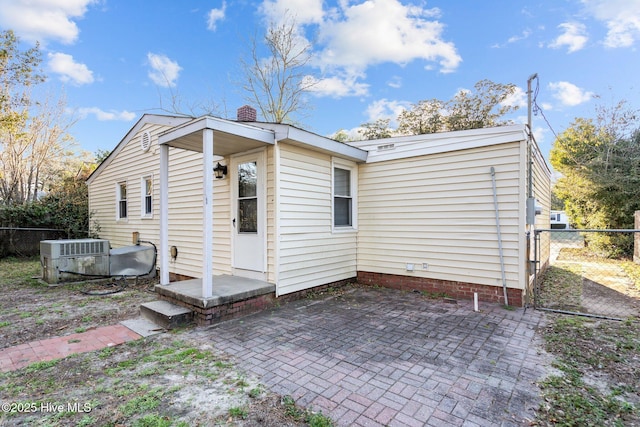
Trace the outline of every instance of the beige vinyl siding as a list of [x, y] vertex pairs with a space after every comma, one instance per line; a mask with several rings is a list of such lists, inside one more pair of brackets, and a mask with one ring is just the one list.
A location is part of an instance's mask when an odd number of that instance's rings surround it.
[[[132, 245], [132, 232], [139, 232], [141, 240], [151, 241], [159, 247], [159, 150], [157, 144], [158, 133], [168, 130], [166, 126], [147, 124], [125, 144], [106, 168], [94, 179], [89, 187], [89, 205], [95, 222], [99, 227], [99, 236], [109, 240], [112, 247]], [[170, 261], [170, 272], [195, 277], [202, 277], [202, 193], [202, 153], [169, 148], [169, 245], [178, 247], [178, 258]], [[230, 203], [228, 191], [229, 179], [214, 181], [214, 253], [214, 270], [215, 274], [230, 273]], [[146, 176], [153, 176], [153, 218], [142, 218], [142, 178]], [[128, 216], [127, 220], [116, 220], [116, 183], [127, 181]], [[150, 131], [152, 146], [147, 153], [140, 149], [141, 138], [144, 131]], [[158, 266], [162, 254], [158, 254]]]
[[[89, 186], [89, 208], [92, 213], [92, 222], [100, 237], [108, 239], [112, 247], [120, 247], [132, 244], [132, 233], [136, 231], [140, 233], [140, 239], [151, 241], [158, 245], [158, 237], [159, 209], [157, 204], [159, 196], [159, 173], [157, 165], [157, 156], [153, 147], [147, 152], [143, 152], [140, 147], [142, 134], [146, 131], [150, 132], [153, 142], [157, 141], [157, 133], [166, 130], [165, 126], [153, 124], [146, 124], [120, 151], [115, 154], [115, 158]], [[142, 205], [141, 201], [142, 181], [143, 176], [153, 176], [153, 218], [142, 218]], [[117, 220], [117, 194], [116, 185], [120, 182], [127, 182], [127, 219]]]
[[[551, 195], [550, 172], [545, 161], [536, 146], [534, 159], [533, 176], [533, 190], [537, 203], [542, 209], [541, 215], [536, 216], [535, 225], [535, 229], [550, 229]], [[540, 243], [541, 247], [539, 253], [546, 258], [540, 260], [540, 266], [544, 267], [548, 262], [550, 251], [550, 233], [541, 233]], [[533, 251], [535, 248], [531, 248]]]
[[276, 159], [275, 157], [278, 150], [273, 147], [268, 147], [266, 152], [267, 182], [266, 200], [267, 230], [267, 281], [270, 283], [277, 283], [275, 263], [276, 263], [276, 237], [277, 233], [276, 226], [276, 186], [275, 179], [276, 173], [275, 169]]
[[[522, 288], [521, 237], [522, 223], [521, 143], [515, 142], [491, 146], [359, 165], [359, 220], [357, 269], [362, 271], [413, 276], [496, 286], [502, 286], [497, 234], [490, 167], [495, 169], [507, 287]], [[413, 263], [416, 269], [412, 273], [406, 270], [407, 263]], [[429, 268], [423, 269], [423, 263], [427, 263]]]
[[[177, 149], [170, 149], [169, 156], [169, 245], [178, 247], [179, 255], [175, 261], [170, 261], [171, 272], [196, 277], [202, 277], [203, 231], [203, 158], [201, 153]], [[231, 253], [230, 232], [230, 211], [229, 180], [226, 176], [223, 180], [214, 179], [214, 253], [213, 257], [214, 265], [214, 274], [231, 274], [230, 259]]]
[[356, 231], [332, 232], [332, 160], [331, 156], [280, 143], [279, 148], [280, 152], [279, 191], [280, 210], [278, 219], [280, 232], [279, 249], [279, 267], [278, 294], [281, 295], [356, 276]]

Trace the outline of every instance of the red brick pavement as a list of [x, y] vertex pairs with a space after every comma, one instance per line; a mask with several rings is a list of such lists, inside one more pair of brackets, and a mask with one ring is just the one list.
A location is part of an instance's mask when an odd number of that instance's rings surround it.
[[63, 358], [72, 354], [92, 351], [117, 345], [141, 338], [141, 336], [125, 326], [120, 324], [92, 329], [85, 332], [29, 342], [0, 350], [0, 372], [6, 372], [16, 370], [38, 361], [46, 361]]

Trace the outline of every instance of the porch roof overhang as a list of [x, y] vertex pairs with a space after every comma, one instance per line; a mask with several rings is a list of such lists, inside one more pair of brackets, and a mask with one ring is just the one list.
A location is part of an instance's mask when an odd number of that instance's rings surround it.
[[279, 141], [335, 156], [350, 160], [359, 163], [365, 163], [368, 157], [368, 151], [315, 134], [295, 127], [290, 125], [270, 123], [256, 123], [256, 125], [275, 132], [275, 138]]
[[237, 122], [207, 116], [198, 118], [176, 127], [159, 135], [158, 140], [159, 144], [191, 151], [203, 152], [203, 132], [208, 129], [213, 130], [214, 139], [213, 154], [219, 156], [225, 156], [269, 145], [275, 144], [275, 134], [272, 130], [263, 129]]

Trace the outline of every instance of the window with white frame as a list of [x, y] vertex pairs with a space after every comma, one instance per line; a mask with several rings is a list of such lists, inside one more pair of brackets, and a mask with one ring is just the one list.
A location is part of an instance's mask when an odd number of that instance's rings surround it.
[[336, 161], [333, 168], [333, 223], [334, 229], [352, 229], [356, 227], [355, 203], [356, 181], [356, 170], [354, 166], [346, 162], [343, 163]]
[[149, 218], [153, 216], [153, 180], [152, 176], [147, 176], [142, 178], [141, 187], [142, 191], [141, 194], [142, 198], [141, 202], [142, 210], [142, 218]]
[[127, 183], [125, 182], [118, 183], [116, 188], [117, 194], [117, 205], [116, 209], [117, 213], [117, 219], [127, 219]]

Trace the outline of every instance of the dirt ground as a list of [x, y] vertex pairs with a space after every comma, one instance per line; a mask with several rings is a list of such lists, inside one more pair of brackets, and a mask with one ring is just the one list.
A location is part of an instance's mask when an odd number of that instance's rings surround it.
[[[0, 374], [0, 403], [17, 402], [41, 405], [75, 403], [89, 406], [89, 412], [72, 411], [0, 413], [0, 426], [28, 425], [49, 426], [203, 426], [218, 425], [263, 426], [330, 426], [332, 421], [313, 412], [313, 408], [302, 409], [287, 397], [274, 394], [264, 388], [257, 380], [236, 367], [224, 348], [216, 348], [185, 329], [161, 334], [99, 351], [72, 356], [58, 361], [38, 363], [15, 372]], [[39, 339], [72, 334], [138, 316], [140, 302], [155, 300], [152, 280], [83, 283], [49, 286], [35, 279], [40, 273], [37, 261], [0, 260], [0, 349]], [[546, 350], [571, 362], [571, 372], [578, 371], [584, 382], [571, 384], [562, 379], [557, 396], [548, 394], [536, 425], [558, 425], [564, 416], [570, 426], [573, 415], [560, 405], [568, 393], [563, 387], [572, 387], [577, 396], [599, 392], [611, 406], [624, 397], [625, 405], [618, 420], [625, 425], [639, 425], [640, 399], [633, 399], [640, 385], [640, 335], [637, 321], [620, 322], [590, 321], [565, 323], [564, 327], [539, 331], [544, 336], [559, 335]], [[568, 402], [566, 407], [575, 407], [574, 403]]]
[[155, 300], [156, 296], [152, 291], [155, 280], [125, 280], [119, 279], [112, 281], [108, 280], [50, 286], [33, 279], [18, 286], [3, 286], [0, 295], [0, 307], [2, 307], [2, 321], [10, 323], [0, 329], [0, 348], [12, 346], [27, 342], [88, 330], [100, 326], [115, 324], [123, 320], [138, 316], [140, 303]]
[[[315, 415], [297, 407], [294, 402], [265, 390], [257, 381], [237, 369], [224, 352], [194, 338], [188, 328], [154, 336], [96, 352], [80, 354], [54, 362], [37, 363], [17, 372], [0, 374], [0, 402], [34, 405], [36, 412], [0, 413], [0, 426], [23, 425], [66, 426], [86, 425], [125, 426], [198, 426], [221, 425], [304, 426], [304, 418]], [[32, 260], [1, 260], [0, 265], [0, 349], [36, 340], [72, 334], [138, 317], [140, 303], [157, 299], [152, 290], [156, 280], [105, 280], [50, 286], [38, 280], [39, 264]], [[43, 405], [47, 408], [68, 403], [86, 405], [91, 411], [42, 411]]]

